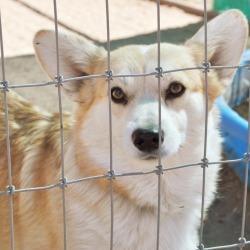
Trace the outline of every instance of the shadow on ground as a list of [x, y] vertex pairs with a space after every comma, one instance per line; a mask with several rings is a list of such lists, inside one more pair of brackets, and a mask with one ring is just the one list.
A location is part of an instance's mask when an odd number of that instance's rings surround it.
[[[192, 37], [192, 35], [203, 25], [202, 21], [197, 23], [188, 25], [187, 26], [174, 29], [162, 30], [161, 33], [161, 42], [166, 42], [178, 44], [185, 42], [188, 38]], [[157, 39], [157, 34], [158, 33], [155, 32], [147, 34], [124, 39], [117, 40], [113, 40], [111, 43], [111, 48], [112, 50], [122, 46], [134, 44], [149, 44], [156, 43]], [[106, 43], [102, 43], [103, 46], [106, 47]]]

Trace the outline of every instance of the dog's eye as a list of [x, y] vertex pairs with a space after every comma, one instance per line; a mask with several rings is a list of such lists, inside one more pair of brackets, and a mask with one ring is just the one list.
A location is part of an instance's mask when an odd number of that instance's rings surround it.
[[170, 99], [175, 98], [180, 96], [184, 93], [185, 89], [185, 87], [181, 84], [177, 82], [172, 82], [167, 90], [166, 95], [166, 99]]
[[119, 87], [115, 87], [111, 89], [111, 96], [112, 100], [116, 103], [124, 103], [126, 102], [126, 98], [124, 92]]

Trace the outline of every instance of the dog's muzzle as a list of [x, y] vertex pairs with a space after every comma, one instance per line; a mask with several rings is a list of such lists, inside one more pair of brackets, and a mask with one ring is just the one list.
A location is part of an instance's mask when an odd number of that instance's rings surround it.
[[138, 129], [133, 132], [132, 137], [133, 145], [134, 143], [135, 147], [141, 151], [146, 153], [150, 153], [159, 149], [160, 141], [160, 139], [162, 144], [164, 140], [164, 134], [162, 130], [161, 135], [161, 140], [159, 137], [159, 132], [154, 130], [155, 131], [143, 129]]

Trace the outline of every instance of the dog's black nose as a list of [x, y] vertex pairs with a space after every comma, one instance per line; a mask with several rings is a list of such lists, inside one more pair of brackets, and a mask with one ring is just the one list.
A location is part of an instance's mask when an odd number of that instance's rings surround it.
[[[146, 152], [151, 152], [158, 149], [159, 147], [159, 132], [157, 131], [148, 130], [142, 129], [138, 129], [134, 131], [132, 135], [132, 139], [135, 146], [137, 148], [141, 151]], [[164, 139], [164, 135], [162, 131], [161, 136], [161, 143], [163, 143]]]

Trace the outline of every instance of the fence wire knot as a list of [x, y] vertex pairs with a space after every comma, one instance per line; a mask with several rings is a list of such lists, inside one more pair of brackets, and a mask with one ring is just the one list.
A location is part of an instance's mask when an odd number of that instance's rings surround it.
[[204, 250], [205, 248], [206, 247], [202, 244], [198, 246], [198, 249], [200, 250]]
[[13, 185], [8, 185], [6, 188], [6, 194], [9, 195], [14, 195], [15, 193], [15, 186]]
[[211, 72], [210, 71], [209, 69], [211, 68], [211, 63], [209, 62], [204, 62], [202, 63], [203, 69], [203, 73], [207, 72]]
[[163, 169], [162, 165], [160, 165], [156, 166], [157, 170], [156, 168], [156, 174], [158, 175], [163, 174]]
[[105, 71], [106, 77], [107, 82], [109, 80], [113, 80], [113, 74], [112, 70], [107, 70]]
[[240, 248], [242, 248], [246, 246], [246, 239], [241, 237], [237, 240], [239, 241], [238, 246]]
[[64, 178], [60, 178], [60, 188], [68, 187], [67, 186], [67, 179], [65, 176]]
[[244, 155], [244, 159], [246, 163], [250, 161], [250, 155], [247, 151]]
[[201, 158], [202, 163], [201, 167], [203, 168], [208, 167], [208, 162], [209, 162], [207, 158], [203, 158], [202, 160]]
[[61, 87], [64, 79], [65, 78], [61, 75], [57, 76], [56, 75], [54, 79], [56, 80], [56, 85], [54, 86], [58, 87], [60, 85]]
[[9, 81], [1, 81], [0, 84], [4, 86], [3, 87], [1, 90], [1, 92], [4, 92], [9, 91]]
[[115, 179], [115, 174], [114, 170], [109, 170], [108, 173], [108, 178], [109, 180], [114, 179]]
[[163, 71], [162, 67], [158, 67], [154, 69], [156, 70], [156, 76], [154, 77], [158, 78], [163, 76]]

